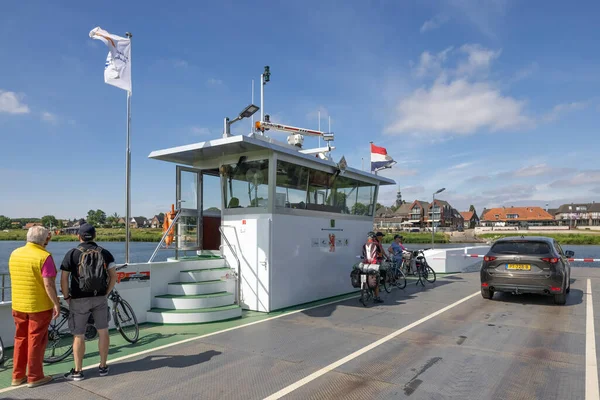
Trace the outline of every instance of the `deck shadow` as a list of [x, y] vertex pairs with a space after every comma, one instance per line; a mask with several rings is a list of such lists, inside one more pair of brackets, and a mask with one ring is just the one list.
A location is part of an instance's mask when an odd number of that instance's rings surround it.
[[382, 303], [373, 303], [372, 300], [368, 302], [366, 307], [361, 304], [358, 298], [351, 298], [338, 303], [305, 310], [301, 313], [310, 317], [326, 318], [331, 316], [338, 306], [344, 306], [355, 307], [363, 309], [397, 306], [407, 304], [407, 300], [415, 298], [417, 294], [447, 285], [453, 284], [458, 282], [441, 280], [437, 279], [435, 283], [431, 284], [426, 282], [424, 287], [419, 284], [417, 287], [415, 280], [408, 280], [405, 289], [399, 289], [393, 288], [390, 294], [380, 288], [380, 297], [385, 301]]
[[120, 362], [111, 367], [111, 373], [118, 374], [122, 374], [130, 372], [134, 372], [147, 371], [162, 368], [186, 368], [207, 362], [213, 358], [222, 354], [222, 352], [214, 350], [209, 350], [201, 353], [189, 355], [161, 355], [157, 354], [147, 356], [143, 358], [132, 361]]
[[570, 292], [567, 296], [567, 303], [563, 306], [554, 305], [554, 301], [552, 296], [533, 294], [522, 294], [516, 295], [509, 293], [495, 293], [492, 301], [500, 301], [513, 304], [548, 306], [548, 307], [555, 306], [561, 307], [568, 306], [574, 306], [583, 303], [583, 291], [578, 289], [571, 288]]

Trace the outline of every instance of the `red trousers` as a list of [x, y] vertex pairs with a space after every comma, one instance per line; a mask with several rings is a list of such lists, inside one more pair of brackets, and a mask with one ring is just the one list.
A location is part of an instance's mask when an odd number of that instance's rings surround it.
[[44, 354], [48, 340], [48, 328], [52, 318], [52, 310], [34, 313], [25, 313], [13, 310], [12, 313], [16, 328], [14, 344], [13, 363], [13, 380], [19, 380], [26, 376], [28, 383], [32, 383], [44, 378], [43, 367], [43, 360]]

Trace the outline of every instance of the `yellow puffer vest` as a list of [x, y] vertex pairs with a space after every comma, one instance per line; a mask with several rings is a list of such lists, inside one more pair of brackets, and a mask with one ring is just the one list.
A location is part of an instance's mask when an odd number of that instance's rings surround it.
[[46, 292], [43, 281], [42, 274], [42, 268], [45, 261], [50, 254], [43, 246], [28, 242], [25, 246], [19, 248], [13, 251], [9, 260], [9, 270], [11, 279], [12, 309], [16, 311], [27, 313], [35, 313], [49, 310], [53, 308], [53, 304]]

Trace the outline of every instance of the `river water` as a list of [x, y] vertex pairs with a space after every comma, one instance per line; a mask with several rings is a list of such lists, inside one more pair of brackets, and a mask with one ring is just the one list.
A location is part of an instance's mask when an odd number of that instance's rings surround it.
[[[158, 243], [146, 242], [130, 242], [130, 263], [147, 263]], [[0, 274], [8, 272], [8, 262], [11, 252], [25, 243], [21, 241], [0, 241]], [[600, 258], [600, 246], [580, 245], [563, 245], [563, 250], [573, 250], [575, 253], [575, 258]], [[75, 242], [50, 242], [46, 249], [52, 254], [58, 268], [66, 252], [78, 244]], [[98, 244], [110, 251], [114, 256], [117, 263], [124, 263], [125, 259], [125, 242], [98, 242]], [[483, 244], [470, 244], [452, 243], [450, 244], [436, 244], [435, 248], [460, 248], [478, 246]], [[155, 261], [164, 261], [169, 257], [174, 257], [174, 251], [168, 250], [160, 250], [155, 258]], [[580, 267], [600, 267], [600, 263], [592, 263], [574, 262], [571, 266]], [[411, 250], [431, 247], [431, 244], [407, 244], [406, 247]], [[389, 245], [383, 245], [386, 250]], [[468, 253], [475, 253], [473, 250]]]

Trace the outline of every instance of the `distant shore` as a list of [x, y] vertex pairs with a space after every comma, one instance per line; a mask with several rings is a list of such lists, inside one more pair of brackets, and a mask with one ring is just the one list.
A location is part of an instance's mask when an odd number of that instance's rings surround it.
[[[155, 228], [132, 228], [130, 231], [130, 241], [135, 242], [159, 242], [162, 237], [163, 233], [161, 228], [153, 229]], [[101, 242], [125, 242], [126, 237], [125, 232], [125, 228], [99, 228], [97, 231], [97, 236], [96, 241]], [[27, 230], [23, 229], [16, 229], [18, 230], [0, 231], [0, 240], [7, 241], [25, 241], [26, 239]], [[77, 235], [52, 235], [52, 241], [59, 241], [74, 242], [78, 241]]]
[[[573, 245], [600, 245], [600, 232], [571, 230], [567, 231], [546, 231], [521, 233], [507, 231], [486, 233], [474, 235], [471, 229], [463, 233], [454, 232], [450, 233], [435, 233], [435, 243], [484, 243], [508, 236], [545, 236], [555, 238], [560, 244]], [[130, 242], [159, 242], [163, 234], [162, 228], [131, 228], [130, 233]], [[98, 228], [96, 241], [101, 242], [125, 242], [125, 228]], [[399, 232], [403, 237], [404, 244], [431, 243], [431, 233], [425, 232]], [[23, 229], [0, 231], [0, 241], [25, 241], [27, 231]], [[53, 235], [52, 241], [60, 241], [73, 242], [78, 241], [77, 235]], [[387, 234], [384, 238], [384, 243], [392, 243], [394, 234]]]

